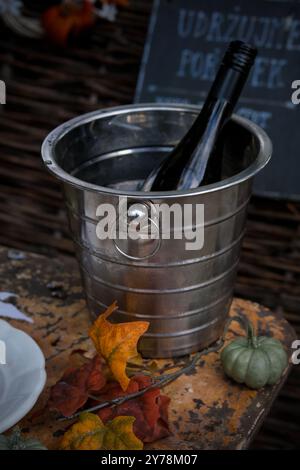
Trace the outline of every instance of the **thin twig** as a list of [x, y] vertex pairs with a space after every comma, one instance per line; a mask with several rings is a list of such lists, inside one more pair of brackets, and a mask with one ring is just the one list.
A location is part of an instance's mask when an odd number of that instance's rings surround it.
[[[159, 388], [164, 386], [174, 380], [181, 375], [192, 370], [195, 366], [199, 358], [200, 353], [197, 353], [193, 358], [184, 368], [180, 369], [173, 373], [158, 377], [153, 383], [139, 391], [121, 397], [117, 397], [113, 399], [99, 404], [84, 410], [86, 412], [93, 412], [105, 408], [109, 406], [113, 406], [122, 404], [127, 401], [138, 397], [142, 395], [148, 391], [154, 388]], [[78, 417], [82, 412], [82, 410], [68, 417], [62, 417], [58, 418], [59, 421], [70, 420]]]
[[78, 417], [83, 411], [86, 412], [93, 412], [104, 408], [110, 406], [115, 405], [119, 405], [127, 401], [135, 398], [142, 395], [149, 390], [150, 390], [157, 387], [157, 383], [153, 382], [155, 383], [153, 383], [147, 387], [137, 392], [132, 393], [124, 396], [122, 397], [117, 397], [113, 399], [99, 404], [89, 408], [76, 413], [68, 417], [59, 417], [58, 420], [59, 421], [71, 420]]
[[[148, 391], [154, 388], [162, 388], [184, 374], [191, 372], [198, 364], [201, 357], [210, 353], [219, 351], [222, 346], [223, 346], [230, 323], [235, 320], [240, 323], [243, 321], [238, 317], [232, 317], [227, 320], [225, 325], [222, 337], [210, 347], [202, 351], [197, 353], [182, 367], [172, 373], [154, 377], [153, 383], [141, 390], [121, 397], [117, 397], [111, 400], [100, 403], [83, 411], [88, 412], [94, 412], [107, 407], [119, 405], [127, 401], [138, 397], [144, 394]], [[72, 420], [78, 417], [83, 412], [80, 411], [68, 417], [59, 417], [58, 421]]]

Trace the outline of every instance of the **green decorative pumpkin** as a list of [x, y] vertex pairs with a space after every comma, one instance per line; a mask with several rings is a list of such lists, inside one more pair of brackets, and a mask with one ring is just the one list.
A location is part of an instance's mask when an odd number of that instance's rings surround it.
[[263, 336], [258, 337], [254, 335], [254, 330], [252, 325], [248, 323], [248, 333], [247, 337], [240, 337], [233, 341], [222, 350], [221, 355], [221, 360], [225, 374], [237, 382], [246, 384], [249, 388], [258, 389], [267, 385], [273, 385], [279, 380], [288, 363], [288, 359], [287, 354], [280, 341], [276, 339]]
[[32, 439], [24, 439], [21, 434], [19, 427], [15, 427], [9, 436], [0, 435], [0, 450], [47, 450], [45, 446], [41, 442], [36, 439], [30, 438]]

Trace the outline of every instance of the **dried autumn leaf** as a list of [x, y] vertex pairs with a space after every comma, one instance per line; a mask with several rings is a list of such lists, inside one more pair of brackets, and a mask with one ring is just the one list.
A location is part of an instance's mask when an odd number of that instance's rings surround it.
[[137, 438], [133, 432], [133, 423], [135, 418], [131, 416], [120, 416], [105, 424], [105, 426], [101, 420], [97, 415], [85, 412], [81, 414], [78, 422], [71, 427], [64, 435], [61, 444], [61, 450], [141, 450], [144, 444]]
[[120, 384], [123, 390], [126, 390], [130, 381], [126, 373], [126, 367], [127, 361], [137, 356], [137, 343], [139, 339], [148, 329], [149, 323], [141, 321], [121, 323], [112, 323], [106, 320], [117, 308], [116, 301], [102, 314], [97, 319], [89, 331], [89, 335], [93, 342], [98, 353], [104, 357], [114, 377]]
[[83, 406], [88, 399], [90, 393], [97, 393], [103, 388], [106, 383], [106, 379], [103, 373], [101, 358], [97, 355], [92, 359], [90, 359], [83, 363], [80, 367], [67, 369], [60, 380], [51, 388], [48, 403], [49, 409], [55, 409], [65, 416], [70, 416]]
[[[98, 414], [104, 423], [119, 416], [126, 415], [135, 416], [135, 421], [133, 427], [134, 432], [138, 438], [145, 442], [153, 442], [170, 434], [168, 422], [168, 406], [170, 401], [169, 397], [161, 394], [159, 388], [154, 388], [147, 391], [142, 395], [116, 406], [99, 410]], [[148, 376], [138, 375], [131, 379], [130, 383], [125, 393], [116, 382], [109, 383], [103, 388], [98, 396], [100, 401], [106, 401], [118, 397], [137, 392], [147, 387], [151, 384], [151, 380]]]

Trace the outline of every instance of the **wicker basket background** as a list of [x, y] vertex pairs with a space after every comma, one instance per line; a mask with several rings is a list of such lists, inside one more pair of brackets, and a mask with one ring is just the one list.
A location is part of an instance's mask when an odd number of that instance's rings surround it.
[[[43, 139], [50, 130], [64, 121], [76, 115], [93, 110], [132, 102], [151, 6], [151, 0], [130, 0], [129, 6], [120, 10], [115, 23], [99, 20], [89, 39], [81, 45], [64, 49], [50, 45], [46, 40], [25, 39], [12, 32], [2, 24], [0, 35], [0, 65], [1, 77], [7, 83], [7, 104], [0, 108], [1, 187], [0, 196], [0, 244], [20, 249], [41, 252], [52, 256], [61, 253], [73, 255], [73, 247], [69, 236], [60, 188], [54, 178], [45, 171], [40, 158], [40, 146]], [[247, 232], [244, 243], [235, 295], [260, 302], [284, 314], [300, 335], [300, 203], [253, 198], [250, 205]], [[279, 398], [275, 402], [271, 413], [253, 445], [257, 448], [297, 448], [300, 442], [300, 410], [299, 406], [300, 386], [300, 369], [295, 367]]]

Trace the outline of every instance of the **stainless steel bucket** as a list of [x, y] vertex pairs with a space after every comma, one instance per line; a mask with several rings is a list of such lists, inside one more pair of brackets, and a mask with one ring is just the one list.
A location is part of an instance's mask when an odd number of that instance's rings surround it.
[[[71, 230], [75, 245], [88, 305], [93, 317], [117, 299], [119, 309], [112, 319], [118, 321], [143, 320], [150, 322], [150, 327], [140, 343], [140, 350], [145, 356], [156, 357], [179, 356], [204, 348], [220, 336], [230, 306], [240, 248], [245, 226], [247, 205], [250, 196], [253, 176], [265, 166], [271, 155], [271, 143], [264, 131], [250, 121], [235, 116], [227, 126], [222, 149], [227, 177], [219, 183], [184, 192], [144, 193], [137, 191], [137, 185], [178, 141], [191, 125], [199, 111], [196, 107], [177, 105], [164, 105], [150, 104], [114, 108], [87, 114], [69, 121], [52, 131], [43, 143], [42, 154], [45, 164], [63, 183]], [[98, 220], [96, 212], [99, 205], [110, 203], [119, 211], [120, 196], [126, 196], [131, 204], [139, 201], [147, 210], [155, 204], [178, 204], [182, 207], [186, 204], [204, 204], [204, 246], [197, 250], [186, 250], [186, 239], [163, 239], [158, 229], [158, 237], [148, 240], [100, 240], [95, 233]]]

